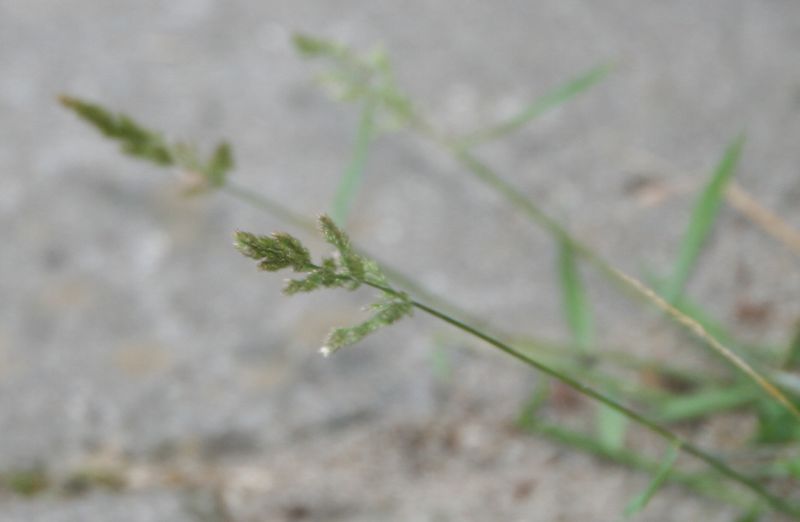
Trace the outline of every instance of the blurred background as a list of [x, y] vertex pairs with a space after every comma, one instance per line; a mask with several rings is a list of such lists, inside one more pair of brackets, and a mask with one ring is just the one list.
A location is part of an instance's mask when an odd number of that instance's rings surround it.
[[[736, 180], [761, 204], [800, 227], [800, 64], [800, 4], [790, 0], [637, 2], [621, 1], [384, 2], [0, 0], [0, 235], [0, 476], [20, 485], [0, 490], [1, 521], [235, 521], [354, 520], [359, 521], [614, 520], [647, 479], [635, 473], [515, 431], [514, 418], [536, 382], [531, 371], [419, 314], [325, 360], [316, 353], [329, 328], [358, 321], [371, 294], [332, 292], [287, 298], [279, 294], [283, 277], [260, 273], [231, 246], [234, 230], [289, 230], [309, 241], [319, 255], [328, 250], [311, 236], [219, 192], [188, 196], [181, 176], [126, 157], [56, 103], [61, 92], [93, 100], [207, 151], [222, 138], [233, 145], [237, 168], [231, 178], [310, 217], [327, 210], [349, 158], [358, 122], [358, 107], [331, 100], [313, 80], [321, 67], [298, 57], [290, 42], [296, 30], [365, 49], [380, 43], [392, 60], [397, 82], [432, 123], [450, 134], [467, 134], [503, 119], [574, 76], [602, 63], [615, 64], [607, 79], [513, 135], [478, 149], [477, 154], [620, 268], [637, 275], [668, 268], [688, 218], [692, 201], [730, 140], [745, 130], [748, 139]], [[409, 131], [380, 134], [370, 148], [364, 179], [348, 227], [354, 239], [431, 290], [503, 329], [553, 339], [567, 338], [554, 272], [556, 245], [442, 151]], [[748, 338], [784, 340], [800, 313], [798, 259], [728, 207], [692, 281], [691, 294]], [[693, 357], [669, 323], [587, 271], [600, 341], [663, 357]], [[642, 520], [731, 520], [729, 509], [669, 487], [656, 497]], [[741, 321], [741, 302], [769, 305], [760, 321]]]

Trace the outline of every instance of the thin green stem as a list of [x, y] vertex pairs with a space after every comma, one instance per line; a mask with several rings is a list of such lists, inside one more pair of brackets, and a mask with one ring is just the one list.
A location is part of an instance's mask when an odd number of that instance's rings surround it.
[[[776, 510], [800, 519], [800, 508], [772, 494], [756, 481], [734, 470], [721, 460], [691, 443], [655, 421], [627, 407], [601, 392], [565, 374], [530, 357], [523, 352], [478, 329], [425, 304], [411, 298], [410, 303], [417, 309], [483, 341], [516, 359], [566, 384], [585, 396], [605, 405], [644, 427], [669, 442], [680, 446], [682, 450], [702, 461], [729, 479], [745, 487], [763, 499]], [[388, 293], [398, 295], [397, 291], [368, 281], [361, 281], [369, 286]]]
[[[240, 185], [229, 180], [220, 188], [233, 197], [302, 230], [316, 234], [318, 229], [315, 222], [305, 218], [300, 214], [268, 197]], [[369, 258], [374, 259], [379, 263], [389, 278], [400, 286], [428, 301], [434, 303], [440, 307], [472, 324], [482, 325], [486, 322], [475, 317], [463, 309], [443, 298], [429, 291], [401, 272], [360, 247], [356, 247], [357, 251]]]
[[277, 218], [301, 229], [309, 232], [316, 233], [317, 227], [314, 221], [305, 218], [272, 199], [257, 193], [234, 182], [227, 181], [221, 188], [225, 192], [234, 197]]
[[441, 145], [478, 178], [506, 198], [509, 202], [533, 221], [544, 227], [558, 240], [571, 246], [573, 250], [591, 263], [613, 281], [650, 302], [703, 341], [721, 356], [755, 382], [758, 386], [790, 412], [800, 422], [800, 409], [779, 389], [738, 354], [729, 348], [708, 332], [701, 323], [682, 312], [640, 281], [615, 268], [592, 249], [570, 234], [565, 228], [539, 208], [536, 204], [513, 185], [502, 178], [465, 148], [440, 135], [428, 124], [417, 116], [412, 121], [414, 128], [429, 139]]

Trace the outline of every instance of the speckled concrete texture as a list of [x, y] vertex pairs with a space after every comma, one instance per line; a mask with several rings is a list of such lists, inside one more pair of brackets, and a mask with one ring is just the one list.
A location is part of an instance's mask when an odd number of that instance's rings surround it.
[[[234, 145], [238, 182], [271, 195], [309, 217], [326, 210], [348, 157], [358, 110], [329, 100], [311, 81], [318, 68], [296, 57], [288, 39], [295, 30], [322, 35], [364, 48], [381, 41], [392, 57], [399, 82], [436, 125], [459, 134], [499, 120], [566, 79], [599, 63], [614, 62], [615, 70], [605, 82], [505, 141], [480, 148], [478, 154], [620, 267], [639, 275], [669, 267], [696, 189], [734, 135], [746, 130], [748, 139], [738, 181], [754, 197], [795, 227], [800, 227], [800, 4], [792, 0], [734, 0], [638, 2], [626, 0], [334, 2], [174, 0], [0, 0], [0, 432], [0, 471], [40, 467], [58, 475], [103, 455], [141, 467], [133, 488], [72, 496], [49, 492], [31, 499], [0, 494], [0, 521], [383, 520], [391, 521], [580, 520], [613, 521], [647, 479], [508, 429], [534, 378], [523, 368], [419, 316], [327, 360], [315, 353], [328, 328], [357, 319], [369, 293], [281, 297], [281, 278], [260, 274], [230, 246], [234, 229], [267, 232], [287, 226], [223, 194], [185, 197], [178, 177], [120, 156], [115, 148], [57, 105], [56, 95], [68, 92], [129, 113], [170, 136], [210, 146], [223, 137]], [[499, 327], [547, 337], [563, 337], [551, 241], [429, 143], [402, 132], [381, 136], [374, 144], [350, 229], [358, 242]], [[742, 335], [782, 342], [800, 313], [798, 258], [727, 207], [689, 292], [721, 318], [732, 321], [737, 298], [771, 302], [769, 321], [757, 329], [740, 327]], [[700, 358], [669, 326], [589, 273], [602, 341], [660, 357]], [[642, 521], [732, 520], [727, 509], [668, 488], [655, 499]], [[663, 187], [664, 197], [654, 204], [632, 195], [630, 187], [642, 181]], [[452, 361], [450, 381], [438, 378], [431, 353], [443, 344]]]

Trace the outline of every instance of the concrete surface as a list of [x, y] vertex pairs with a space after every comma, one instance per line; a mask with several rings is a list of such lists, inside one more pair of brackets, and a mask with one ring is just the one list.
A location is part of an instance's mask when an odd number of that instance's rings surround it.
[[[619, 266], [636, 274], [668, 267], [687, 217], [692, 194], [733, 136], [746, 129], [748, 141], [738, 180], [752, 195], [795, 227], [800, 227], [800, 63], [800, 5], [792, 0], [635, 2], [627, 1], [377, 2], [0, 0], [0, 238], [0, 472], [41, 467], [58, 476], [100, 456], [144, 468], [131, 490], [80, 495], [0, 496], [0, 521], [309, 520], [615, 520], [646, 478], [507, 430], [533, 379], [526, 370], [455, 334], [442, 341], [454, 367], [450, 382], [438, 381], [430, 353], [446, 329], [418, 316], [326, 361], [315, 352], [330, 326], [354, 320], [369, 294], [281, 297], [280, 278], [260, 274], [230, 247], [233, 229], [269, 232], [284, 225], [223, 195], [186, 198], [176, 177], [126, 158], [54, 102], [61, 91], [96, 100], [169, 133], [208, 146], [226, 137], [235, 147], [238, 180], [281, 200], [311, 217], [326, 209], [347, 157], [357, 118], [356, 108], [330, 102], [311, 81], [316, 67], [296, 57], [287, 40], [296, 29], [364, 47], [380, 41], [391, 54], [401, 83], [436, 124], [458, 134], [497, 120], [566, 79], [596, 64], [613, 60], [618, 66], [607, 81], [519, 134], [478, 152]], [[351, 228], [358, 241], [497, 325], [553, 338], [564, 335], [553, 271], [554, 245], [441, 153], [401, 132], [376, 141]], [[798, 259], [728, 208], [690, 291], [722, 318], [733, 319], [737, 297], [773, 303], [768, 325], [741, 333], [780, 343], [800, 314]], [[669, 357], [697, 358], [671, 328], [594, 277], [590, 281], [603, 341]], [[732, 520], [730, 510], [667, 488], [640, 520]], [[656, 205], [645, 205], [625, 188], [642, 179], [677, 190]]]

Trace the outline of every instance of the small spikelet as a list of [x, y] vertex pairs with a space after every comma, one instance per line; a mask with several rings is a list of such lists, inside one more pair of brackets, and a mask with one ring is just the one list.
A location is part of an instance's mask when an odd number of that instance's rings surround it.
[[245, 256], [254, 259], [262, 259], [266, 254], [259, 236], [243, 231], [239, 231], [235, 233], [235, 242], [234, 244], [239, 252]]
[[364, 259], [354, 251], [350, 242], [349, 238], [334, 222], [328, 215], [321, 215], [319, 218], [320, 227], [327, 242], [336, 247], [340, 255], [343, 266], [350, 275], [356, 280], [363, 280], [365, 275]]
[[230, 145], [224, 142], [219, 144], [207, 161], [201, 160], [195, 148], [189, 144], [179, 143], [167, 143], [160, 133], [143, 126], [125, 114], [115, 114], [99, 105], [62, 94], [59, 99], [62, 105], [71, 110], [107, 137], [118, 142], [123, 152], [128, 155], [163, 166], [176, 166], [190, 172], [202, 174], [202, 183], [200, 187], [193, 187], [192, 191], [222, 187], [226, 183], [228, 174], [234, 167], [233, 154]]
[[309, 251], [294, 237], [285, 233], [276, 233], [271, 236], [260, 236], [240, 231], [235, 234], [235, 245], [242, 254], [253, 259], [260, 261], [259, 268], [268, 271], [276, 271], [284, 268], [291, 267], [297, 272], [307, 271], [311, 263]]
[[119, 142], [124, 153], [142, 159], [164, 166], [174, 165], [175, 160], [168, 146], [159, 133], [146, 129], [129, 117], [122, 114], [116, 115], [100, 106], [72, 97], [63, 95], [58, 99], [64, 106], [72, 110], [80, 117], [91, 124], [106, 136]]
[[354, 326], [334, 329], [329, 335], [325, 343], [332, 353], [342, 347], [360, 342], [366, 336], [383, 327], [391, 325], [406, 316], [411, 314], [413, 308], [409, 299], [403, 294], [389, 296], [385, 295], [382, 300], [370, 306], [375, 312], [368, 320]]
[[297, 239], [289, 234], [285, 233], [276, 233], [272, 235], [283, 254], [291, 261], [292, 268], [297, 272], [304, 272], [311, 263], [311, 259], [310, 254], [306, 247]]

